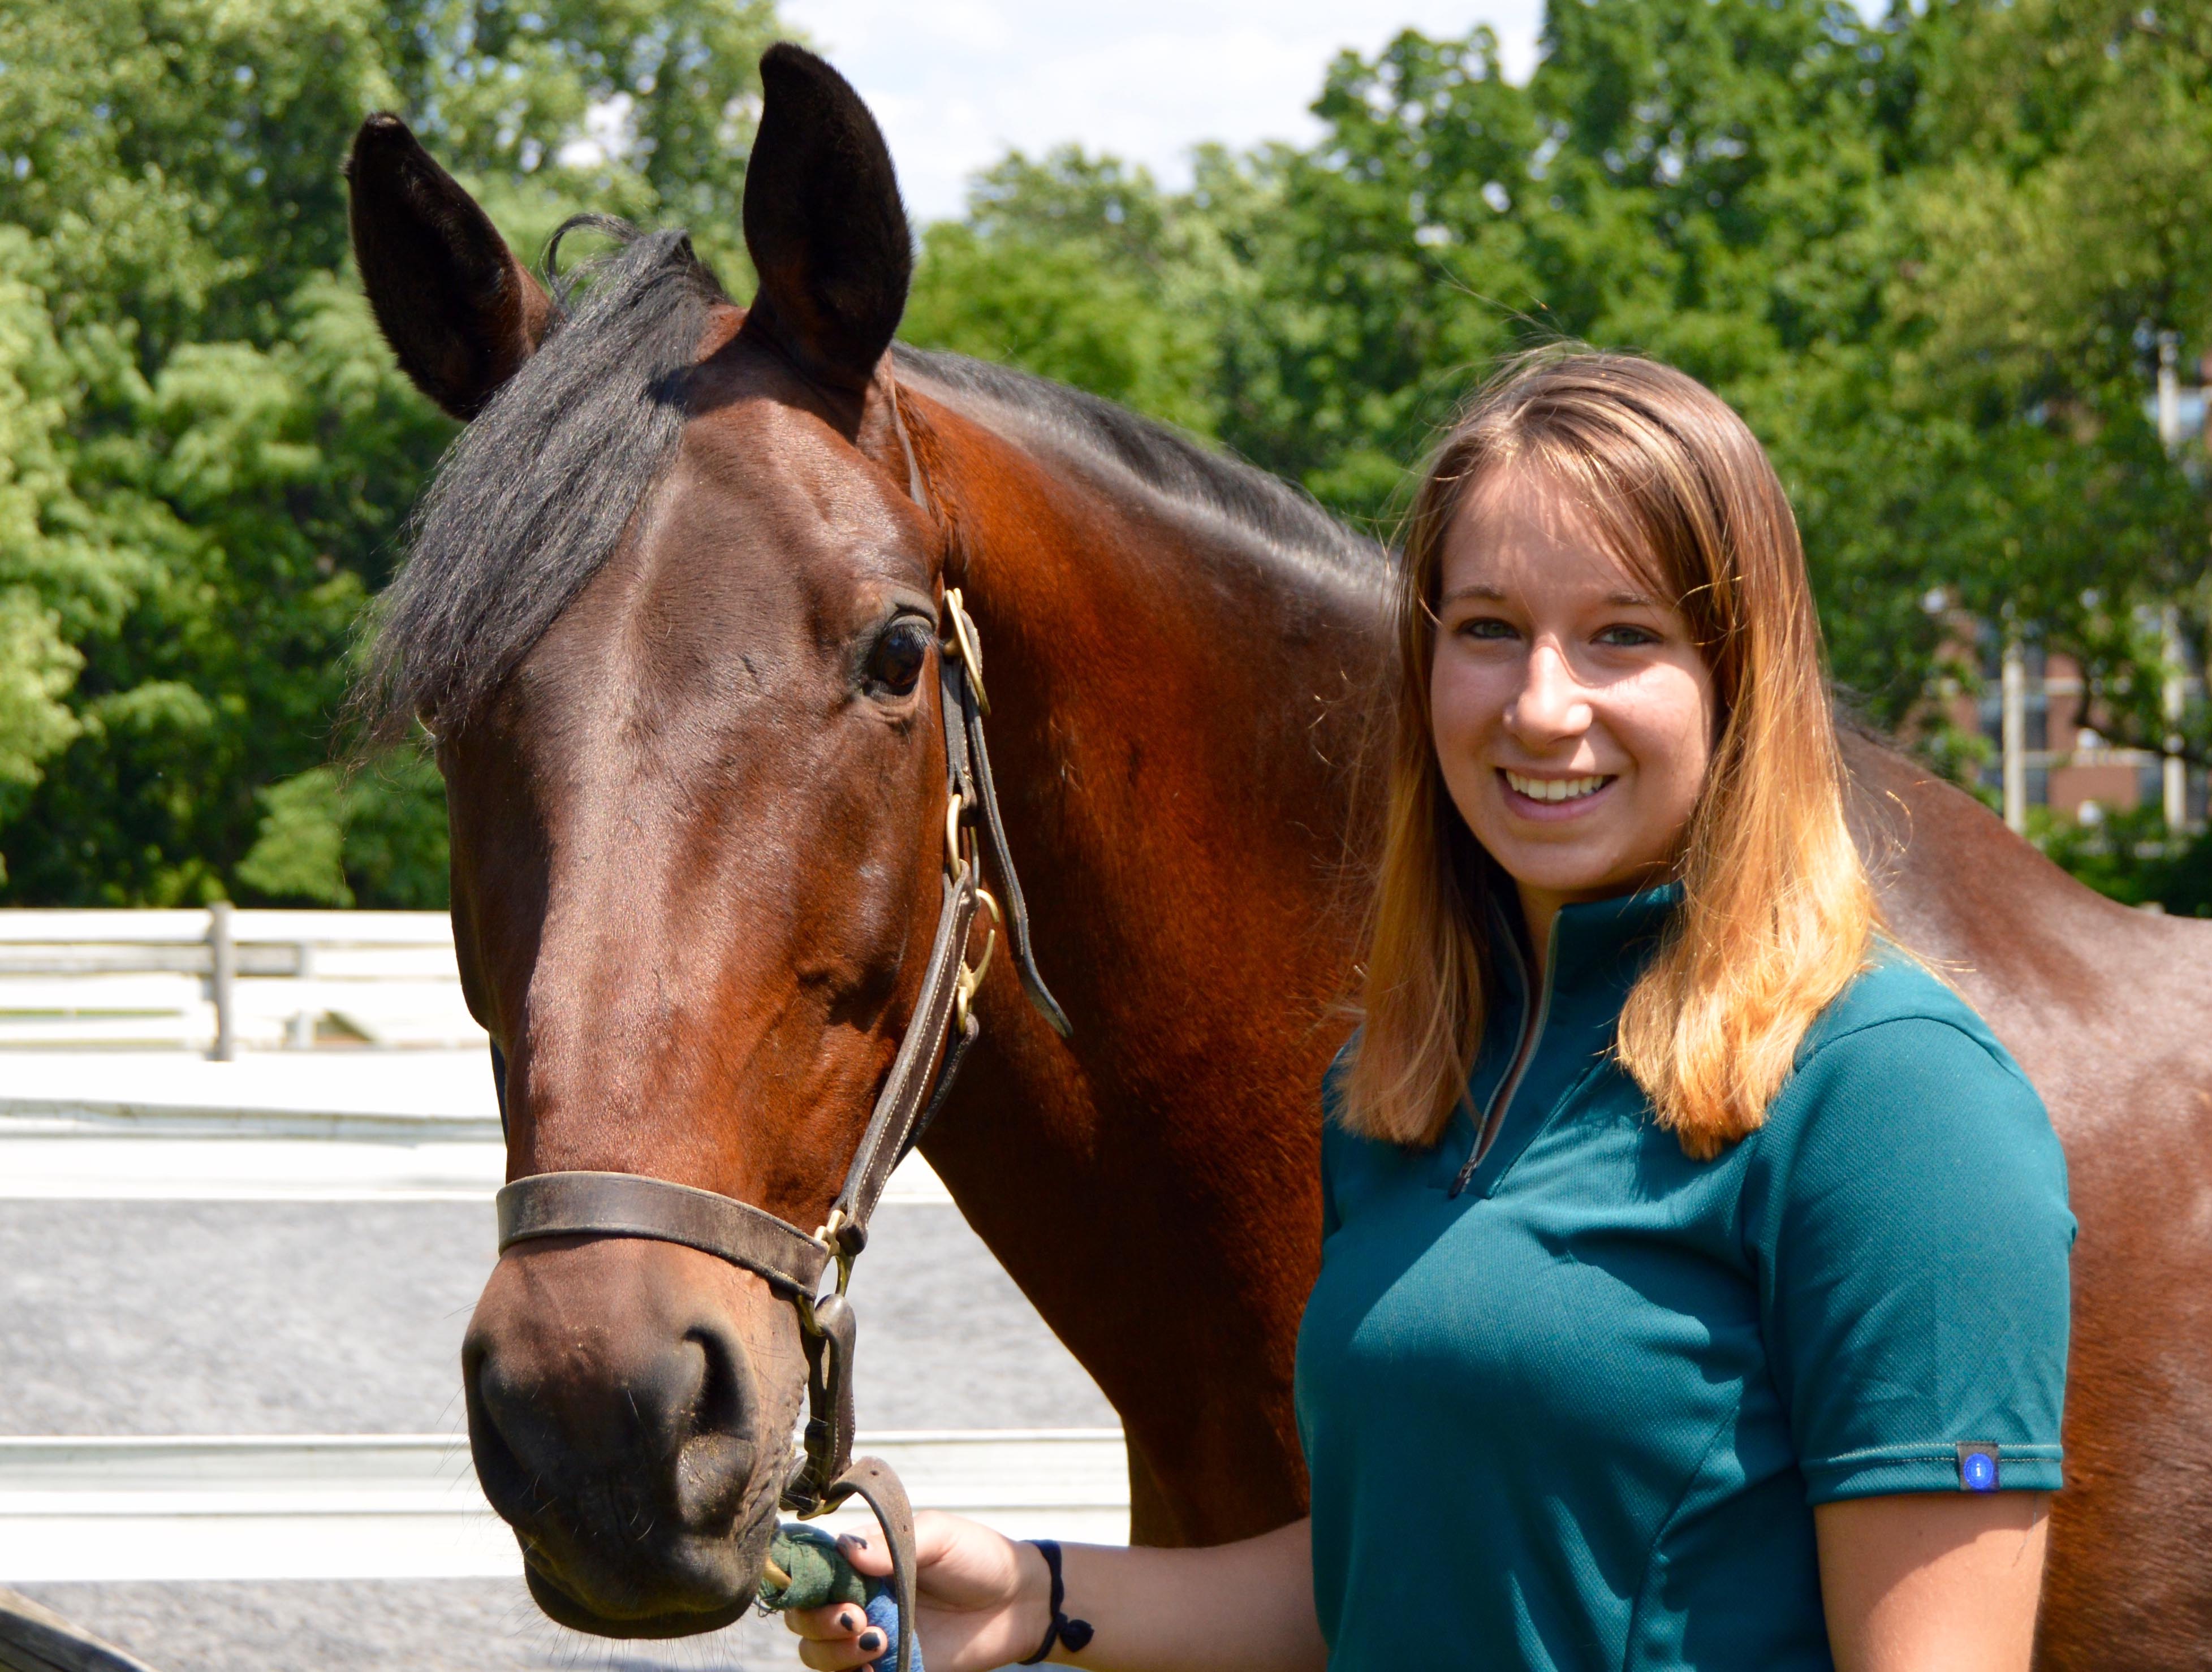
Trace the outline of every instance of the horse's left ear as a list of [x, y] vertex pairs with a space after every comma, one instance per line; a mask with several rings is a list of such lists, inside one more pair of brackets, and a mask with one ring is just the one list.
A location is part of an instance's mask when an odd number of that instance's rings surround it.
[[746, 174], [743, 212], [745, 242], [761, 282], [745, 329], [764, 333], [817, 380], [855, 392], [866, 387], [892, 338], [906, 303], [913, 263], [911, 236], [887, 148], [870, 111], [848, 83], [824, 61], [789, 43], [778, 43], [762, 58], [763, 108]]

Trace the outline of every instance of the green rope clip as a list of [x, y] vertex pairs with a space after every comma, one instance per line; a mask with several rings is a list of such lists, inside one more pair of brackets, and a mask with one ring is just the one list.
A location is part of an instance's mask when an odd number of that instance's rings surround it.
[[787, 1523], [778, 1528], [771, 1542], [765, 1573], [757, 1594], [760, 1606], [769, 1611], [810, 1609], [837, 1603], [866, 1604], [870, 1599], [868, 1580], [854, 1570], [840, 1552], [834, 1538], [817, 1528]]

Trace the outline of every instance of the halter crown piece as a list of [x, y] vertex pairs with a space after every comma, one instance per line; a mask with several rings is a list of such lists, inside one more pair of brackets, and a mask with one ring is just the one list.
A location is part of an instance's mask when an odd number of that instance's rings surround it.
[[[913, 1629], [915, 1560], [911, 1506], [896, 1475], [879, 1458], [853, 1458], [854, 1313], [846, 1296], [853, 1263], [866, 1244], [868, 1225], [894, 1167], [917, 1142], [938, 1113], [981, 1027], [971, 1005], [1003, 924], [1022, 984], [1035, 1006], [1063, 1039], [1072, 1027], [1036, 969], [1024, 902], [1005, 834], [982, 731], [985, 702], [979, 635], [957, 588], [945, 590], [939, 665], [948, 792], [941, 911], [916, 1009], [827, 1220], [811, 1234], [756, 1206], [714, 1192], [640, 1174], [560, 1171], [509, 1182], [496, 1196], [500, 1251], [526, 1240], [556, 1236], [627, 1237], [672, 1242], [708, 1253], [759, 1276], [796, 1312], [808, 1362], [808, 1423], [781, 1504], [805, 1519], [821, 1516], [857, 1494], [875, 1511], [890, 1543], [896, 1610], [895, 1672], [917, 1672]], [[892, 385], [890, 409], [913, 497], [927, 515], [932, 508]], [[964, 960], [971, 929], [980, 908], [991, 915], [983, 957], [971, 968]], [[981, 885], [977, 834], [980, 824], [1004, 898], [1003, 904]], [[823, 1293], [823, 1278], [834, 1264], [835, 1287]]]

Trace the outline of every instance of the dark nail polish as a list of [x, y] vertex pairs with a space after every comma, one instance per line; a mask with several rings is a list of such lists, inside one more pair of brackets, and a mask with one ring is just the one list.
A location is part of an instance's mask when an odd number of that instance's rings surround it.
[[842, 1544], [864, 1550], [869, 1548], [869, 1540], [864, 1536], [854, 1534], [848, 1534], [841, 1536], [838, 1542]]
[[872, 1628], [860, 1636], [858, 1645], [862, 1652], [872, 1655], [883, 1650], [885, 1639], [881, 1631]]
[[860, 1622], [857, 1617], [848, 1610], [840, 1614], [837, 1621], [837, 1627], [842, 1632], [852, 1632]]

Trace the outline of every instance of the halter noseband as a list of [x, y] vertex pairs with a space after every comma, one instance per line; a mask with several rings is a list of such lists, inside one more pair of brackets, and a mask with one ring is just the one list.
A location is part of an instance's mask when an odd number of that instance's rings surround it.
[[[845, 1295], [853, 1264], [866, 1244], [869, 1223], [895, 1166], [915, 1147], [940, 1109], [981, 1025], [971, 1006], [1003, 924], [1021, 982], [1033, 1003], [1063, 1039], [1072, 1027], [1036, 969], [1026, 911], [1000, 812], [981, 724], [988, 712], [977, 632], [957, 588], [946, 589], [939, 664], [948, 791], [940, 915], [915, 1011], [826, 1221], [811, 1234], [757, 1207], [713, 1191], [638, 1174], [583, 1171], [543, 1173], [508, 1182], [496, 1195], [500, 1252], [524, 1241], [559, 1235], [629, 1237], [671, 1242], [703, 1251], [758, 1276], [796, 1311], [808, 1361], [808, 1412], [802, 1451], [781, 1495], [781, 1506], [810, 1519], [859, 1494], [878, 1516], [890, 1546], [900, 1619], [896, 1672], [911, 1672], [914, 1632], [914, 1546], [910, 1505], [894, 1473], [878, 1458], [853, 1459], [854, 1313]], [[909, 493], [927, 515], [932, 508], [892, 385], [890, 411], [908, 469]], [[993, 918], [982, 959], [972, 968], [964, 962], [969, 936], [979, 908]], [[1005, 895], [1004, 908], [979, 880], [978, 824]], [[834, 1263], [835, 1290], [821, 1293], [822, 1278]]]

